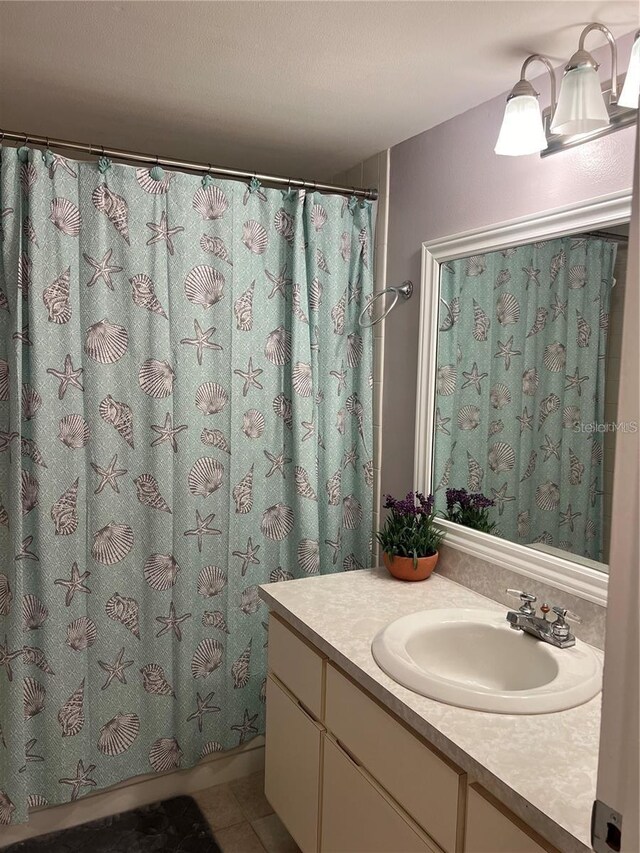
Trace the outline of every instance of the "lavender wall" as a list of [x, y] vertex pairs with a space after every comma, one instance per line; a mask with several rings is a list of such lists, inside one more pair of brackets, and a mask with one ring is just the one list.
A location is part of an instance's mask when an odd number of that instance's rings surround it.
[[[632, 185], [635, 131], [632, 127], [543, 159], [536, 155], [521, 157], [498, 157], [493, 152], [505, 105], [506, 93], [392, 148], [391, 148], [387, 280], [390, 284], [409, 279], [419, 286], [421, 244], [425, 241], [543, 211], [628, 188]], [[381, 493], [404, 494], [412, 485], [419, 318], [417, 291], [409, 304], [394, 310], [386, 321], [385, 344]], [[632, 43], [632, 34], [619, 39], [619, 66], [626, 70]], [[549, 103], [546, 79], [533, 80], [543, 106]], [[593, 51], [604, 66], [604, 76], [610, 63], [605, 52]], [[514, 82], [519, 69], [514, 65]]]

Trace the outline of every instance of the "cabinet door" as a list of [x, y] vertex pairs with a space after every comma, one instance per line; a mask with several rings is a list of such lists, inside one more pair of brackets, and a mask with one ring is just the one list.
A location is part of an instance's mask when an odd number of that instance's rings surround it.
[[358, 767], [334, 741], [325, 735], [323, 751], [323, 790], [321, 840], [321, 853], [436, 853], [436, 848], [431, 846], [415, 824], [411, 822], [362, 769]]
[[319, 796], [322, 727], [315, 722], [273, 676], [269, 675], [267, 682], [267, 715], [265, 761], [265, 793], [268, 800], [298, 845], [304, 853], [316, 853], [318, 848]]
[[510, 812], [490, 794], [482, 789], [479, 785], [474, 784], [469, 787], [468, 796], [465, 853], [559, 853], [556, 849], [523, 823], [518, 817]]
[[464, 792], [465, 774], [440, 756], [330, 663], [327, 667], [325, 724], [335, 737], [424, 830], [448, 853], [461, 850], [462, 842], [458, 828], [458, 816], [463, 810], [462, 796]]

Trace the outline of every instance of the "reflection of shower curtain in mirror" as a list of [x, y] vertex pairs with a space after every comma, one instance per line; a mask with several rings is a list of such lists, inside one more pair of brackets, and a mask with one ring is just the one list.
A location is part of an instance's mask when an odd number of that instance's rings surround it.
[[616, 244], [596, 237], [571, 236], [450, 262], [442, 266], [438, 345], [434, 482], [438, 509], [443, 509], [446, 486], [482, 492], [496, 501], [492, 512], [498, 535], [521, 544], [544, 543], [595, 559], [602, 560], [602, 483], [603, 435], [594, 428], [604, 420], [604, 357]]

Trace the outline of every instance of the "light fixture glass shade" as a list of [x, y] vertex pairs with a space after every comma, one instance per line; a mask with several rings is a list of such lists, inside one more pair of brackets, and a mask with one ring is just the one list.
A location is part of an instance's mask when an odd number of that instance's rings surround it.
[[521, 95], [510, 98], [507, 102], [503, 120], [498, 139], [494, 149], [495, 153], [499, 155], [518, 156], [539, 152], [547, 147], [547, 142], [543, 127], [540, 110], [537, 98], [533, 95]]
[[640, 37], [636, 37], [633, 45], [628, 68], [622, 92], [617, 103], [623, 107], [637, 109], [640, 93]]
[[557, 106], [551, 125], [551, 131], [556, 134], [565, 135], [573, 135], [587, 133], [609, 125], [609, 117], [602, 93], [598, 74], [595, 68], [588, 64], [583, 64], [566, 72], [562, 82]]

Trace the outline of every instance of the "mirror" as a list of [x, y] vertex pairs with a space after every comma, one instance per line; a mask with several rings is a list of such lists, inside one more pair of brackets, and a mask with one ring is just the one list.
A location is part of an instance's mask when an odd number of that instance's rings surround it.
[[432, 378], [434, 386], [430, 461], [431, 485], [439, 511], [447, 513], [447, 489], [460, 489], [483, 494], [494, 502], [487, 512], [493, 536], [607, 572], [616, 429], [634, 428], [616, 423], [622, 308], [626, 269], [628, 224], [563, 234], [441, 261]]
[[[631, 216], [632, 190], [626, 190], [423, 243], [416, 421], [414, 487], [425, 494], [434, 491], [440, 509], [446, 511], [446, 489], [478, 487], [496, 503], [486, 511], [495, 526], [493, 535], [461, 521], [442, 519], [446, 547], [602, 605], [607, 604], [612, 481], [616, 431], [637, 431], [638, 423], [616, 424], [622, 312], [625, 284], [628, 224]], [[461, 279], [457, 291], [445, 292], [449, 275]], [[612, 266], [615, 284], [603, 285], [605, 266]], [[520, 251], [530, 253], [528, 262], [507, 264]], [[592, 255], [602, 269], [589, 276]], [[587, 350], [591, 374], [580, 365]], [[442, 344], [448, 334], [457, 339], [454, 346]], [[545, 467], [554, 473], [535, 481]], [[634, 319], [625, 315], [625, 330]], [[535, 529], [539, 515], [546, 523]]]

